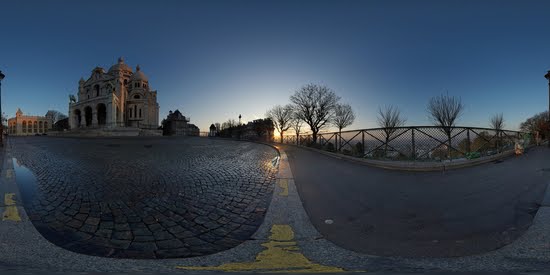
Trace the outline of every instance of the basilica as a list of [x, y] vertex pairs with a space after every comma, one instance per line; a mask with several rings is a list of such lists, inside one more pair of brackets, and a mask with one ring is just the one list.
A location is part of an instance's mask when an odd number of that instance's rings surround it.
[[70, 96], [69, 111], [69, 123], [71, 129], [88, 128], [101, 128], [132, 127], [142, 129], [157, 129], [159, 125], [159, 106], [157, 102], [157, 92], [150, 88], [147, 76], [143, 73], [138, 65], [135, 72], [129, 66], [125, 64], [123, 59], [119, 58], [118, 63], [111, 66], [107, 72], [102, 67], [96, 67], [87, 80], [80, 78], [77, 97]]

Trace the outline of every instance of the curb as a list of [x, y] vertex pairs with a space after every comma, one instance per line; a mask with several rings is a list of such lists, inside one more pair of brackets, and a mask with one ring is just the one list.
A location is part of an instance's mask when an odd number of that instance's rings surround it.
[[473, 160], [463, 161], [458, 161], [446, 163], [442, 162], [414, 162], [400, 163], [397, 161], [384, 161], [365, 159], [339, 154], [305, 146], [299, 146], [291, 144], [281, 144], [284, 145], [291, 146], [316, 152], [335, 158], [354, 162], [359, 164], [390, 170], [404, 171], [421, 172], [443, 171], [464, 168], [475, 166], [507, 158], [513, 156], [515, 152], [511, 151], [503, 152], [498, 154]]

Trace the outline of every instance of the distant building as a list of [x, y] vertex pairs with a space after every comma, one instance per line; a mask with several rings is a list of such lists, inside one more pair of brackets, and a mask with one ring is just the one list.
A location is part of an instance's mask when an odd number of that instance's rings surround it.
[[59, 120], [53, 124], [52, 130], [57, 131], [64, 131], [69, 129], [69, 120], [68, 118], [64, 118], [64, 119]]
[[162, 122], [163, 135], [173, 136], [171, 135], [180, 136], [199, 136], [200, 131], [198, 127], [193, 124], [189, 124], [190, 120], [181, 114], [180, 110], [173, 111], [175, 112], [170, 111], [166, 119], [165, 118]]
[[25, 116], [19, 107], [17, 111], [15, 117], [8, 119], [8, 135], [22, 136], [40, 134], [45, 133], [52, 128], [53, 122], [52, 118], [49, 116]]
[[264, 119], [259, 119], [249, 122], [245, 125], [230, 126], [230, 127], [220, 130], [219, 136], [224, 137], [228, 137], [238, 139], [254, 140], [269, 141], [273, 141], [274, 132], [274, 128], [273, 121], [268, 118]]
[[107, 72], [101, 67], [94, 68], [90, 77], [86, 80], [80, 78], [77, 98], [71, 96], [69, 106], [69, 123], [71, 129], [83, 128], [116, 127], [134, 127], [142, 129], [157, 129], [159, 120], [159, 106], [157, 102], [157, 92], [150, 88], [147, 76], [143, 73], [138, 65], [135, 72], [119, 58], [118, 63], [111, 66]]

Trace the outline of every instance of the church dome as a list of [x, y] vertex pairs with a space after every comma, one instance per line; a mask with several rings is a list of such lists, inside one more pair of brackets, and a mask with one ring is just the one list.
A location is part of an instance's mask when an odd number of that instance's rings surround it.
[[140, 66], [138, 65], [136, 68], [136, 72], [132, 75], [131, 80], [134, 81], [148, 81], [148, 79], [146, 75], [140, 70]]
[[128, 65], [124, 63], [124, 60], [121, 56], [118, 60], [118, 63], [110, 67], [109, 72], [116, 71], [125, 71], [132, 72], [132, 69]]

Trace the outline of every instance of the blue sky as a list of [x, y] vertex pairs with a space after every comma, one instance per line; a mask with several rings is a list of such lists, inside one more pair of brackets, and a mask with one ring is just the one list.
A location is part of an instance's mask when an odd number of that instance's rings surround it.
[[213, 122], [222, 122], [242, 114], [244, 121], [262, 117], [267, 109], [276, 104], [287, 104], [292, 93], [306, 83], [326, 84], [355, 108], [357, 120], [349, 129], [376, 127], [376, 113], [378, 106], [392, 104], [400, 108], [409, 125], [430, 125], [425, 109], [429, 98], [444, 93], [461, 97], [467, 109], [458, 124], [469, 126], [488, 126], [489, 116], [502, 111], [509, 129], [516, 129], [522, 120], [548, 108], [548, 85], [543, 76], [550, 67], [550, 1], [465, 0], [457, 1], [60, 1], [22, 1], [2, 1], [0, 12], [0, 69], [7, 75], [2, 84], [2, 110], [11, 118], [19, 106], [27, 114], [44, 115], [49, 108], [68, 112], [68, 94], [76, 93], [80, 77], [88, 78], [95, 65], [108, 69], [121, 55], [132, 68], [139, 64], [149, 78], [151, 87], [157, 90], [162, 119], [171, 110], [179, 109], [204, 131]]

